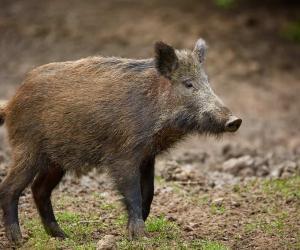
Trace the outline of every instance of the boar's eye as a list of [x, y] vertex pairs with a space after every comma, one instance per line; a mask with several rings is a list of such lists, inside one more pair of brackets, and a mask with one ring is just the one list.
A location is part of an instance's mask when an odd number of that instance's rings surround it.
[[193, 88], [194, 87], [192, 81], [190, 80], [183, 80], [183, 83], [186, 88]]

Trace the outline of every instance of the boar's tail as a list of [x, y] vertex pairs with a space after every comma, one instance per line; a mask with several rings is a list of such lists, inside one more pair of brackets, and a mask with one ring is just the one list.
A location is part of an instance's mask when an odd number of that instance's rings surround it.
[[4, 124], [5, 120], [6, 112], [5, 114], [6, 101], [1, 101], [0, 99], [0, 126]]

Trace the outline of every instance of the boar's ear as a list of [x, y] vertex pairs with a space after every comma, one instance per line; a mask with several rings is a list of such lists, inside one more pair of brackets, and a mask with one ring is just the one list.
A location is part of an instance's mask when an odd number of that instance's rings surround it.
[[174, 48], [160, 41], [161, 42], [156, 42], [154, 47], [155, 49], [155, 63], [156, 67], [160, 74], [168, 78], [170, 78], [173, 71], [177, 69], [178, 65], [178, 59], [175, 52]]
[[195, 45], [194, 51], [193, 51], [197, 56], [200, 63], [203, 63], [205, 59], [206, 55], [207, 48], [206, 43], [203, 39], [199, 38], [201, 39], [198, 39]]

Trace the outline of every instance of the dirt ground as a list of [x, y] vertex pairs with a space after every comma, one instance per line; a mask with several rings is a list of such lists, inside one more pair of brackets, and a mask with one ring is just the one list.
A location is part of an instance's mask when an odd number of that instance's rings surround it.
[[[57, 214], [67, 210], [74, 215], [90, 214], [88, 221], [100, 217], [110, 225], [109, 227], [83, 227], [82, 231], [91, 229], [89, 236], [65, 243], [55, 243], [40, 233], [31, 222], [38, 219], [29, 190], [22, 196], [20, 204], [22, 229], [27, 242], [24, 249], [85, 249], [94, 249], [96, 244], [104, 235], [114, 234], [120, 249], [163, 249], [227, 249], [300, 249], [300, 181], [300, 138], [299, 134], [300, 122], [300, 70], [300, 45], [285, 39], [281, 34], [289, 22], [296, 20], [300, 10], [299, 4], [270, 3], [256, 4], [252, 1], [245, 1], [231, 9], [223, 9], [215, 5], [213, 1], [158, 1], [130, 1], [122, 0], [104, 1], [88, 0], [18, 1], [0, 0], [0, 99], [8, 99], [19, 85], [27, 72], [36, 66], [50, 62], [76, 59], [91, 55], [118, 56], [136, 58], [144, 58], [153, 56], [153, 43], [159, 39], [181, 48], [192, 48], [197, 38], [202, 37], [208, 42], [209, 49], [206, 67], [213, 88], [229, 107], [244, 120], [238, 133], [224, 136], [219, 139], [198, 136], [190, 138], [157, 159], [157, 186], [152, 211], [154, 224], [163, 216], [162, 223], [180, 232], [173, 237], [167, 235], [165, 241], [132, 243], [121, 240], [125, 233], [117, 226], [125, 223], [116, 221], [122, 210], [117, 204], [119, 197], [111, 188], [105, 175], [92, 173], [80, 179], [66, 176], [54, 196]], [[5, 141], [5, 131], [3, 126], [0, 130], [0, 181], [5, 175], [9, 158], [9, 149]], [[5, 237], [2, 224], [0, 224], [0, 249], [8, 249], [9, 245]], [[205, 248], [204, 242], [217, 242], [219, 248]], [[60, 220], [67, 225], [69, 220], [61, 215]], [[155, 238], [158, 234], [154, 229], [151, 235]], [[165, 227], [166, 235], [170, 228]], [[40, 243], [37, 237], [44, 238]]]

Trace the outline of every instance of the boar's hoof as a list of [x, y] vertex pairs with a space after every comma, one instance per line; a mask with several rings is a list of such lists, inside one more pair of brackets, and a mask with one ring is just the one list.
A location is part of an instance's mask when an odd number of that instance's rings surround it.
[[67, 235], [61, 230], [59, 231], [52, 232], [52, 237], [53, 237], [63, 240], [69, 237], [67, 236], [69, 235]]
[[129, 235], [129, 239], [131, 240], [139, 238], [146, 236], [145, 227], [144, 221], [141, 219], [137, 219], [139, 220], [135, 220], [129, 221], [128, 228]]
[[53, 237], [61, 239], [64, 239], [68, 237], [64, 232], [57, 224], [57, 223], [52, 222], [54, 223], [48, 224], [50, 225], [45, 225], [45, 229], [48, 234]]
[[9, 240], [9, 241], [18, 246], [22, 244], [22, 236], [19, 225], [16, 223], [15, 223], [8, 226], [7, 227], [6, 231], [7, 237]]

